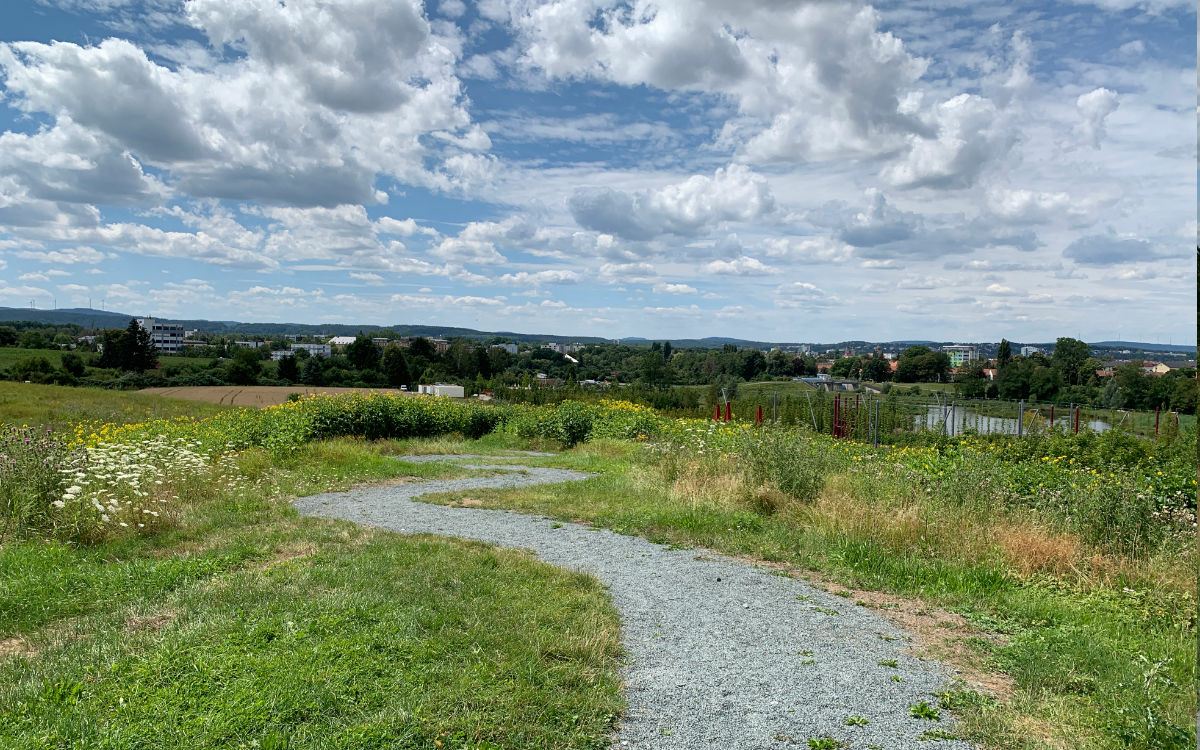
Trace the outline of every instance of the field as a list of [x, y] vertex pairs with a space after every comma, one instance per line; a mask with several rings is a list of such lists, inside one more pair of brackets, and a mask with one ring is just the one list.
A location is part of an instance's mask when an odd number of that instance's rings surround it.
[[222, 405], [260, 408], [285, 403], [292, 394], [310, 395], [317, 394], [361, 393], [387, 393], [399, 395], [401, 391], [393, 389], [364, 389], [294, 385], [295, 386], [201, 386], [154, 388], [142, 389], [139, 393], [176, 399]]
[[124, 423], [173, 418], [183, 416], [207, 417], [223, 411], [226, 407], [152, 395], [93, 388], [76, 388], [0, 381], [0, 423], [42, 425], [60, 429], [83, 422]]
[[[541, 463], [601, 474], [570, 486], [472, 493], [475, 503], [582, 521], [674, 545], [719, 550], [818, 581], [917, 630], [918, 652], [960, 668], [965, 680], [934, 699], [959, 717], [958, 734], [986, 748], [1188, 748], [1196, 742], [1196, 429], [1155, 441], [1126, 434], [926, 437], [900, 447], [880, 448], [798, 430], [669, 418], [644, 407], [615, 402], [493, 407], [466, 401], [346, 394], [311, 397], [257, 410], [222, 410], [210, 417], [94, 427], [72, 433], [89, 458], [83, 465], [36, 433], [9, 450], [21, 466], [0, 476], [0, 507], [8, 516], [0, 549], [0, 688], [0, 746], [103, 745], [97, 727], [118, 728], [134, 747], [161, 736], [191, 746], [604, 747], [619, 706], [615, 615], [597, 584], [489, 548], [300, 520], [286, 504], [294, 496], [361, 483], [450, 475], [462, 468], [397, 463], [389, 457], [410, 452], [487, 453], [516, 446], [563, 450]], [[479, 670], [469, 646], [482, 636], [472, 625], [495, 620], [497, 670]], [[397, 676], [380, 666], [392, 632], [405, 632], [403, 668]], [[538, 642], [576, 641], [548, 656], [528, 642], [528, 616], [546, 624]], [[340, 711], [352, 684], [370, 710]], [[81, 401], [76, 412], [87, 419], [90, 391], [60, 389]], [[503, 682], [510, 700], [474, 701]], [[445, 627], [403, 630], [413, 616]], [[186, 674], [178, 695], [161, 687]], [[59, 460], [69, 477], [45, 469]], [[397, 598], [417, 608], [396, 613]]]
[[[32, 358], [44, 358], [56, 367], [61, 366], [62, 355], [67, 352], [60, 350], [25, 349], [13, 347], [0, 347], [0, 369], [6, 369], [21, 360]], [[158, 359], [161, 366], [174, 365], [206, 365], [211, 362], [211, 358], [197, 358], [161, 355]], [[85, 359], [94, 355], [90, 352], [79, 352]]]

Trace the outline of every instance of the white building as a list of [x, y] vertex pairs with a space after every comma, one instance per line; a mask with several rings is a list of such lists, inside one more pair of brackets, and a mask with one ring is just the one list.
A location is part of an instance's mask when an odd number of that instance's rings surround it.
[[335, 336], [328, 340], [328, 345], [342, 347], [352, 344], [356, 338], [355, 336]]
[[461, 398], [465, 397], [465, 390], [463, 386], [442, 384], [422, 384], [418, 386], [418, 393], [423, 394]]
[[1040, 353], [1040, 349], [1038, 347], [1030, 346], [1022, 346], [1020, 350], [1020, 355], [1024, 357], [1028, 357], [1036, 353]]
[[979, 357], [977, 347], [970, 345], [952, 345], [943, 347], [943, 351], [949, 355], [951, 366], [957, 368], [978, 361]]
[[292, 343], [289, 351], [293, 353], [297, 350], [304, 350], [308, 352], [310, 356], [330, 357], [332, 352], [330, 344]]
[[183, 350], [184, 330], [182, 325], [160, 322], [153, 318], [140, 318], [136, 320], [139, 325], [150, 333], [152, 345], [160, 352], [167, 354], [178, 354]]
[[504, 343], [502, 344], [494, 344], [488, 347], [494, 349], [502, 349], [510, 354], [514, 355], [518, 353], [518, 345], [514, 343]]

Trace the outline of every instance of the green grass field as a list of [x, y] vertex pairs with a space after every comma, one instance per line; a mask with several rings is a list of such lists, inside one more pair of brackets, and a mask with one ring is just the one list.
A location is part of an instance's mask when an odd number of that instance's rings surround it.
[[56, 428], [62, 428], [83, 422], [99, 422], [128, 423], [182, 416], [205, 417], [228, 408], [218, 405], [158, 397], [145, 394], [93, 388], [78, 388], [0, 381], [0, 423], [39, 425]]
[[[357, 484], [451, 475], [462, 468], [397, 463], [392, 457], [409, 453], [487, 453], [514, 447], [561, 448], [555, 443], [494, 433], [474, 442], [459, 439], [367, 441], [352, 437], [300, 444], [274, 455], [254, 446], [163, 488], [177, 498], [163, 531], [74, 546], [33, 537], [0, 539], [0, 747], [444, 747], [448, 748], [605, 747], [620, 707], [618, 619], [596, 581], [543, 566], [516, 552], [298, 518], [287, 499]], [[717, 550], [839, 586], [881, 612], [901, 611], [937, 634], [922, 651], [997, 689], [995, 696], [963, 686], [937, 699], [960, 720], [955, 732], [987, 749], [1078, 748], [1102, 750], [1194, 747], [1196, 710], [1194, 499], [1195, 439], [1151, 442], [1127, 436], [946, 440], [882, 450], [769, 428], [665, 420], [659, 439], [675, 434], [670, 447], [625, 440], [586, 441], [555, 457], [528, 461], [598, 473], [595, 479], [561, 486], [471, 493], [484, 505], [591, 523], [668, 544]], [[30, 422], [55, 418], [55, 408], [26, 406], [62, 399], [87, 419], [123, 411], [198, 409], [139, 394], [0, 384], [0, 422], [24, 408]], [[509, 428], [524, 435], [530, 427], [576, 427], [585, 411], [572, 405], [528, 411]], [[1143, 491], [1170, 498], [1172, 521], [1132, 499]], [[645, 409], [611, 407], [627, 419], [652, 417]]]
[[[402, 464], [392, 458], [405, 444], [344, 439], [311, 444], [280, 458], [253, 448], [171, 486], [178, 498], [163, 531], [77, 546], [34, 538], [0, 537], [0, 747], [188, 748], [604, 748], [623, 705], [618, 674], [621, 626], [605, 592], [596, 579], [545, 565], [522, 552], [426, 536], [412, 537], [296, 516], [288, 499], [363, 483], [457, 475], [461, 468]], [[148, 417], [210, 414], [218, 407], [122, 392], [0, 383], [0, 422], [65, 423], [67, 414], [90, 420], [140, 421]]]
[[[730, 462], [717, 471], [692, 457], [668, 457], [623, 441], [583, 444], [557, 458], [535, 459], [538, 464], [601, 473], [601, 477], [567, 486], [471, 492], [472, 499], [488, 508], [513, 509], [567, 521], [582, 521], [666, 544], [708, 549], [780, 565], [791, 574], [809, 578], [814, 572], [869, 599], [882, 591], [889, 599], [876, 605], [885, 616], [894, 607], [918, 615], [942, 608], [965, 619], [962, 623], [937, 616], [939, 633], [926, 653], [1002, 689], [998, 699], [971, 690], [943, 695], [942, 706], [956, 711], [959, 735], [986, 748], [1181, 748], [1193, 747], [1196, 701], [1194, 553], [1164, 552], [1141, 561], [1081, 548], [1080, 542], [1046, 516], [972, 504], [970, 488], [984, 477], [964, 477], [963, 496], [913, 498], [905, 482], [869, 480], [864, 476], [830, 475], [816, 501], [798, 503], [769, 486], [753, 484]], [[1098, 570], [1111, 565], [1111, 581], [1071, 572], [1077, 555], [1092, 555]], [[456, 494], [427, 500], [455, 504]]]
[[[62, 355], [67, 352], [59, 350], [26, 349], [11, 347], [0, 347], [0, 369], [6, 369], [18, 361], [31, 358], [44, 358], [56, 367], [61, 366]], [[160, 366], [175, 365], [187, 365], [192, 364], [207, 365], [212, 358], [195, 358], [163, 355], [159, 357]], [[94, 355], [90, 352], [79, 352], [86, 359]]]

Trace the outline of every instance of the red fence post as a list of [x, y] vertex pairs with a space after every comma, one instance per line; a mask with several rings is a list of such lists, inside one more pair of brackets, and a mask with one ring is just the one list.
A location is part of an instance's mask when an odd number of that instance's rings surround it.
[[1080, 407], [1076, 406], [1075, 408], [1074, 421], [1074, 433], [1077, 435], [1079, 431], [1080, 423]]
[[1051, 404], [1050, 409], [1050, 425], [1052, 431], [1054, 429], [1055, 409], [1054, 404]]
[[1155, 436], [1159, 436], [1159, 421], [1160, 417], [1161, 405], [1156, 407], [1155, 430]]
[[727, 401], [725, 407], [725, 412], [724, 421], [728, 422], [732, 420], [732, 416], [731, 403]]
[[756, 414], [755, 423], [760, 425], [763, 421], [763, 413], [762, 406], [758, 405]]
[[719, 422], [721, 418], [721, 408], [718, 403], [715, 407], [714, 415], [713, 420]]

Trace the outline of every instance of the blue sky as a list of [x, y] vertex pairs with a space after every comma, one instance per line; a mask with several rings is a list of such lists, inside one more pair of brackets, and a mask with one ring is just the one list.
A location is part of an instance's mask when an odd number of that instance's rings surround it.
[[621, 3], [587, 0], [400, 1], [346, 0], [29, 0], [0, 10], [0, 306], [88, 306], [156, 316], [264, 321], [439, 324], [567, 335], [682, 337], [724, 336], [783, 341], [927, 339], [1040, 341], [1062, 336], [1194, 342], [1197, 143], [1195, 3], [1173, 0], [911, 4], [702, 0]]

